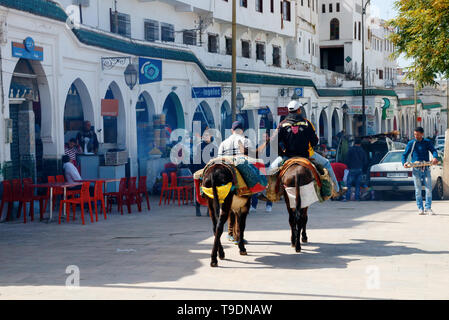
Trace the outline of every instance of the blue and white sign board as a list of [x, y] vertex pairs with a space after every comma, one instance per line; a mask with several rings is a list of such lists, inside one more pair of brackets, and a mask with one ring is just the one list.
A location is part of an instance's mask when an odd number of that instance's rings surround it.
[[222, 88], [220, 87], [192, 87], [192, 98], [220, 98], [222, 95]]
[[268, 108], [270, 107], [263, 107], [265, 108], [258, 109], [258, 114], [261, 115], [266, 115], [271, 113], [270, 109]]
[[300, 97], [304, 97], [304, 88], [295, 88], [295, 92], [297, 96], [298, 95]]
[[35, 46], [35, 42], [34, 41], [31, 37], [27, 37], [23, 42], [23, 43], [16, 42], [12, 42], [12, 56], [14, 57], [32, 60], [43, 61], [43, 48], [41, 47]]
[[162, 61], [153, 59], [143, 58], [139, 57], [139, 84], [144, 84], [162, 81]]

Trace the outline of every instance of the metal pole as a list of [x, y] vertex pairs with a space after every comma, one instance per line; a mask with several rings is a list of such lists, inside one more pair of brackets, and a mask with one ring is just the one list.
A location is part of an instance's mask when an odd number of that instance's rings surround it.
[[366, 136], [366, 121], [365, 100], [365, 41], [364, 26], [364, 22], [365, 10], [364, 1], [362, 0], [362, 20], [361, 22], [362, 26], [361, 30], [362, 34], [362, 83], [362, 136]]
[[232, 102], [231, 106], [232, 114], [232, 121], [234, 122], [236, 119], [236, 105], [237, 101], [236, 96], [236, 91], [237, 87], [236, 85], [237, 81], [236, 72], [236, 36], [237, 38], [236, 29], [236, 0], [232, 0]]
[[414, 87], [414, 102], [415, 106], [414, 104], [415, 110], [414, 108], [415, 116], [415, 128], [418, 127], [418, 122], [417, 101], [417, 93], [416, 82], [415, 80]]

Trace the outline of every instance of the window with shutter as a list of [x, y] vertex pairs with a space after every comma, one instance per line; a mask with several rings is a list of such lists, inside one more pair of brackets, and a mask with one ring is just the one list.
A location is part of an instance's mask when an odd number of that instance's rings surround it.
[[144, 25], [144, 32], [145, 40], [148, 41], [155, 41], [160, 39], [159, 36], [159, 23], [158, 21], [150, 20], [145, 20]]
[[161, 40], [164, 41], [169, 42], [173, 42], [175, 41], [174, 26], [175, 25], [165, 23], [161, 23]]
[[192, 30], [184, 30], [183, 33], [183, 43], [187, 45], [197, 45], [196, 35], [196, 31]]
[[281, 67], [281, 48], [278, 46], [273, 46], [273, 65], [277, 67]]
[[130, 16], [129, 14], [125, 14], [118, 12], [112, 11], [112, 9], [110, 9], [110, 20], [111, 32], [114, 33], [127, 37], [131, 37], [131, 31]]
[[212, 53], [218, 53], [218, 36], [214, 34], [209, 34], [208, 37], [208, 51]]
[[265, 44], [263, 43], [256, 43], [256, 60], [260, 60], [265, 61]]

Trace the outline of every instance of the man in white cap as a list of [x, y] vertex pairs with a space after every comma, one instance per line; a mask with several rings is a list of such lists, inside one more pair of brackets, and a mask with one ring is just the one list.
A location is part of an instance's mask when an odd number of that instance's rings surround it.
[[328, 170], [334, 186], [335, 191], [340, 197], [342, 192], [344, 193], [346, 190], [341, 191], [335, 175], [330, 164], [329, 160], [314, 151], [313, 147], [317, 145], [319, 140], [316, 134], [314, 126], [309, 120], [305, 119], [301, 113], [301, 104], [297, 101], [292, 100], [288, 105], [288, 109], [289, 113], [285, 119], [285, 120], [280, 123], [277, 131], [278, 133], [278, 141], [280, 149], [282, 150], [284, 155], [276, 158], [270, 166], [270, 170], [279, 167], [283, 160], [293, 157], [303, 157], [311, 159]]

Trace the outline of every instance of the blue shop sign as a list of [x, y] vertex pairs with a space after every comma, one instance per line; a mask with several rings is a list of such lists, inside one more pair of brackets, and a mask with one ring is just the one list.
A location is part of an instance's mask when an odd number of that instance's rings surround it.
[[192, 87], [192, 98], [220, 98], [222, 95], [222, 88], [220, 87]]
[[267, 115], [271, 113], [270, 109], [267, 107], [259, 109], [258, 110], [258, 114], [261, 115]]
[[304, 88], [295, 88], [295, 91], [296, 95], [300, 97], [304, 97]]
[[16, 42], [12, 42], [12, 56], [14, 57], [32, 60], [43, 61], [43, 48], [41, 47], [35, 46], [35, 42], [34, 41], [31, 37], [27, 37], [23, 42], [24, 43]]
[[144, 84], [149, 83], [158, 82], [162, 81], [162, 61], [153, 59], [143, 58], [139, 57], [139, 84]]

